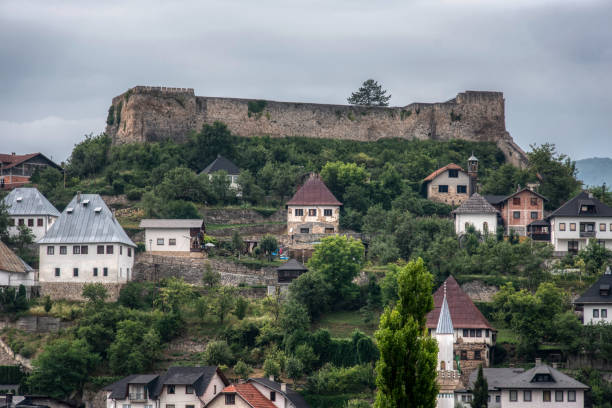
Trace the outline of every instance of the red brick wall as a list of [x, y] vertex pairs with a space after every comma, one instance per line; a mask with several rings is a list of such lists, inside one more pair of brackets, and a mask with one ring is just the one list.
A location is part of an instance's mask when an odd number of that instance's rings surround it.
[[[525, 234], [527, 225], [534, 221], [543, 219], [543, 214], [544, 208], [542, 198], [530, 191], [524, 191], [512, 197], [503, 203], [500, 211], [507, 233], [513, 226], [517, 232]], [[520, 219], [515, 219], [513, 213], [518, 210], [520, 213]], [[537, 218], [531, 218], [531, 212], [537, 212]], [[515, 197], [519, 199], [520, 203], [515, 204], [514, 201]], [[532, 205], [531, 201], [532, 197], [536, 200], [536, 204]]]

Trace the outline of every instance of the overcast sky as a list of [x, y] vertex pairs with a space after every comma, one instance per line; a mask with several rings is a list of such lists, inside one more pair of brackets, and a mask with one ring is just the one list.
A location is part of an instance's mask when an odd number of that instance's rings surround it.
[[0, 151], [22, 153], [40, 151], [60, 161], [68, 157], [74, 144], [86, 134], [102, 132], [111, 98], [136, 85], [193, 87], [197, 95], [238, 97], [326, 103], [340, 103], [367, 78], [374, 78], [392, 93], [391, 105], [448, 100], [463, 90], [492, 90], [505, 92], [507, 129], [525, 151], [533, 143], [552, 142], [574, 159], [612, 156], [612, 0], [431, 0], [371, 1], [352, 0], [290, 1], [286, 0], [102, 1], [1, 0], [0, 11]]

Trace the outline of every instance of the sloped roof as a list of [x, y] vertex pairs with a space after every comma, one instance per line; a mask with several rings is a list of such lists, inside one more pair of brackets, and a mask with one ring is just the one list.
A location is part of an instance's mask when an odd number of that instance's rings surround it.
[[454, 334], [454, 330], [451, 317], [449, 311], [449, 307], [447, 301], [446, 295], [444, 295], [441, 311], [439, 316], [438, 323], [436, 329], [436, 334]]
[[440, 168], [436, 170], [426, 177], [423, 181], [426, 182], [432, 181], [434, 179], [445, 171], [448, 170], [458, 170], [463, 171], [465, 172], [462, 167], [454, 163], [451, 163], [447, 165]]
[[[595, 303], [599, 304], [604, 303], [612, 303], [612, 274], [607, 274], [607, 273], [603, 275], [577, 299], [574, 303], [577, 304]], [[602, 295], [601, 289], [607, 290], [608, 295]]]
[[8, 211], [9, 215], [13, 216], [20, 215], [48, 215], [57, 217], [61, 216], [59, 212], [37, 188], [28, 188], [20, 187], [12, 190], [3, 200], [5, 204], [9, 206]]
[[[453, 276], [449, 276], [445, 282], [447, 287], [447, 299], [452, 322], [454, 328], [494, 329], [470, 299], [461, 288]], [[438, 321], [442, 306], [444, 297], [444, 285], [441, 285], [434, 294], [434, 309], [427, 314], [427, 327], [433, 329], [437, 328]]]
[[150, 397], [154, 397], [154, 391], [157, 385], [160, 376], [157, 374], [133, 374], [135, 375], [130, 375], [104, 387], [103, 391], [110, 391], [110, 395], [109, 398], [117, 400], [126, 399], [128, 395], [128, 384], [143, 384], [147, 385], [148, 393]]
[[281, 391], [281, 384], [275, 381], [272, 381], [267, 378], [250, 378], [247, 382], [256, 382], [278, 393], [283, 395], [297, 408], [309, 408], [308, 404], [300, 394], [288, 386], [286, 388], [286, 392]]
[[343, 204], [338, 201], [318, 175], [312, 174], [308, 179], [297, 191], [287, 205], [322, 205], [339, 206]]
[[515, 192], [511, 194], [506, 197], [506, 200], [511, 198], [518, 194], [519, 194], [526, 191], [530, 193], [539, 197], [545, 201], [548, 201], [548, 199], [544, 196], [534, 191], [527, 187], [523, 187], [523, 188], [518, 190]]
[[120, 243], [135, 247], [135, 245], [122, 228], [102, 199], [99, 194], [82, 194], [76, 195], [71, 201], [56, 221], [47, 232], [37, 243], [42, 244], [75, 243]]
[[218, 155], [216, 159], [200, 172], [200, 174], [210, 174], [214, 173], [218, 171], [225, 171], [229, 175], [240, 175], [240, 168], [228, 159], [220, 155]]
[[[500, 384], [497, 388], [504, 389], [543, 389], [588, 389], [588, 386], [561, 372], [545, 364], [542, 364], [524, 372], [514, 377], [504, 384]], [[548, 374], [552, 377], [554, 381], [546, 382], [538, 382], [532, 381], [537, 374]]]
[[253, 384], [249, 383], [243, 384], [234, 384], [227, 387], [223, 389], [223, 393], [236, 393], [246, 402], [253, 408], [276, 408], [276, 406], [259, 391]]
[[32, 158], [37, 156], [41, 156], [56, 168], [61, 170], [61, 167], [41, 153], [33, 153], [29, 154], [20, 155], [12, 154], [0, 154], [0, 160], [3, 164], [3, 169], [8, 169], [18, 165]]
[[[483, 368], [483, 377], [487, 380], [488, 390], [491, 391], [495, 391], [501, 386], [508, 383], [515, 377], [525, 371], [523, 368]], [[473, 390], [476, 379], [477, 381], [478, 370], [474, 370], [470, 375], [469, 380], [468, 389]]]
[[486, 201], [493, 205], [497, 205], [501, 203], [505, 200], [507, 196], [505, 195], [485, 195], [484, 197]]
[[28, 273], [34, 270], [20, 258], [9, 248], [0, 240], [0, 271], [4, 271], [14, 273]]
[[292, 258], [284, 264], [278, 267], [277, 266], [277, 271], [301, 271], [305, 272], [309, 270], [302, 264], [298, 261]]
[[187, 228], [201, 228], [204, 222], [202, 219], [142, 219], [139, 224], [140, 228], [166, 228], [170, 229]]
[[[568, 201], [556, 210], [550, 214], [549, 218], [558, 217], [574, 217], [578, 216], [583, 217], [612, 217], [612, 208], [603, 203], [594, 197], [590, 197], [588, 192], [583, 191]], [[592, 205], [596, 208], [594, 213], [581, 213], [580, 210], [582, 205]]]
[[456, 209], [451, 212], [454, 214], [496, 214], [500, 212], [496, 209], [483, 197], [477, 193], [474, 193]]

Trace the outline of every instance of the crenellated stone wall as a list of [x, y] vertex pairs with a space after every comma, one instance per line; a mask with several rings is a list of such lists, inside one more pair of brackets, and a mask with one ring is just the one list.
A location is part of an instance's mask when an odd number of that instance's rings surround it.
[[276, 137], [301, 136], [305, 137], [373, 141], [384, 138], [447, 140], [456, 139], [495, 142], [503, 152], [509, 162], [517, 166], [523, 166], [526, 162], [526, 155], [515, 143], [505, 127], [505, 101], [501, 92], [465, 91], [449, 101], [438, 103], [413, 103], [403, 107], [367, 107], [343, 105], [263, 101], [244, 99], [195, 96], [193, 89], [137, 86], [113, 99], [106, 132], [115, 144], [154, 141], [169, 139], [184, 141], [191, 131], [200, 129], [204, 123], [225, 122], [233, 133], [246, 137], [265, 135]]

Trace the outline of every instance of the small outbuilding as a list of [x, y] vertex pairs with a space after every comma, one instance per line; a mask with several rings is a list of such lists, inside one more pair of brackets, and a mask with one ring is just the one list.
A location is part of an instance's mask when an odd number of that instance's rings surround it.
[[204, 240], [205, 225], [203, 219], [142, 219], [139, 226], [145, 230], [145, 246], [147, 252], [201, 252]]
[[287, 291], [289, 286], [293, 280], [297, 279], [300, 275], [307, 272], [308, 270], [303, 264], [298, 261], [294, 259], [291, 259], [282, 265], [277, 268], [277, 281], [275, 285], [268, 285], [268, 295], [274, 295], [276, 292], [277, 287], [282, 294]]
[[4, 243], [0, 241], [0, 287], [18, 287], [22, 285], [30, 289], [37, 284], [35, 270], [32, 268], [9, 248]]

